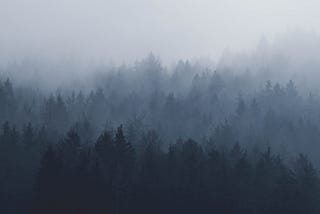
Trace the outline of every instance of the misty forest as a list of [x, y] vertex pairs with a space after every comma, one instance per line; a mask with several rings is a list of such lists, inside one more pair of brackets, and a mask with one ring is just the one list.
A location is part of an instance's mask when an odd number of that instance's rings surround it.
[[[320, 166], [320, 95], [315, 84], [304, 84], [305, 79], [295, 73], [286, 73], [279, 77], [279, 69], [294, 69], [285, 63], [279, 63], [277, 57], [263, 63], [256, 58], [236, 60], [222, 63], [214, 67], [197, 62], [180, 60], [173, 66], [164, 66], [159, 58], [151, 54], [131, 65], [91, 67], [93, 75], [84, 81], [91, 84], [76, 83], [54, 89], [50, 89], [34, 84], [25, 84], [16, 76], [23, 71], [26, 78], [32, 69], [42, 70], [30, 63], [14, 63], [2, 68], [0, 87], [0, 205], [1, 213], [182, 213], [309, 214], [320, 213], [320, 183], [318, 170]], [[309, 74], [317, 67], [308, 67]]]

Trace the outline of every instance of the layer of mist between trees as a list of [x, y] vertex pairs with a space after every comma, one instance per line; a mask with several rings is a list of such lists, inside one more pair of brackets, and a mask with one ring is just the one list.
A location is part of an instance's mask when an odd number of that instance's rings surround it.
[[[195, 139], [201, 143], [210, 140], [227, 147], [238, 141], [242, 145], [256, 146], [262, 148], [272, 146], [275, 150], [287, 155], [302, 153], [308, 154], [312, 160], [318, 162], [317, 157], [320, 115], [318, 110], [320, 105], [319, 95], [316, 89], [308, 90], [301, 85], [296, 84], [299, 80], [289, 78], [275, 81], [274, 71], [257, 71], [234, 72], [230, 67], [220, 67], [216, 71], [198, 63], [191, 63], [187, 61], [179, 61], [176, 66], [169, 71], [163, 66], [158, 58], [151, 54], [145, 59], [138, 62], [133, 66], [124, 66], [100, 69], [89, 80], [91, 87], [85, 88], [71, 85], [65, 88], [59, 88], [50, 93], [46, 90], [33, 85], [28, 86], [16, 84], [14, 78], [8, 79], [4, 76], [0, 84], [0, 100], [1, 104], [0, 123], [10, 122], [19, 130], [30, 123], [36, 129], [45, 128], [53, 142], [58, 140], [71, 128], [77, 129], [86, 142], [90, 143], [106, 128], [113, 127], [123, 124], [125, 132], [130, 142], [138, 146], [144, 133], [148, 130], [155, 130], [159, 135], [165, 148], [179, 137]], [[271, 76], [273, 80], [265, 79]]]
[[131, 66], [96, 67], [93, 75], [87, 78], [87, 84], [79, 82], [52, 91], [42, 85], [27, 85], [10, 73], [10, 65], [2, 75], [0, 86], [0, 121], [2, 128], [0, 135], [0, 198], [3, 209], [10, 213], [28, 209], [39, 213], [68, 213], [72, 212], [97, 213], [164, 212], [211, 212], [216, 209], [221, 213], [319, 213], [318, 171], [311, 165], [319, 166], [320, 132], [320, 99], [316, 88], [303, 85], [299, 75], [277, 74], [273, 68], [263, 65], [253, 70], [239, 66], [240, 72], [234, 67], [223, 64], [214, 68], [187, 61], [179, 61], [172, 69], [165, 68], [157, 57], [151, 54], [147, 58]]

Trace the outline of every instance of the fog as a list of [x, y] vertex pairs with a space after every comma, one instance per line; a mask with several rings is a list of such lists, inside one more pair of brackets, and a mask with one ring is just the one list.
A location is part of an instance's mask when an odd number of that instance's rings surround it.
[[118, 0], [55, 0], [0, 0], [0, 213], [70, 213], [97, 214], [172, 213], [287, 214], [320, 214], [320, 208], [320, 77], [320, 30], [318, 10], [320, 4], [315, 1], [281, 0], [260, 1], [254, 0], [178, 0], [174, 1]]
[[55, 1], [43, 0], [0, 0], [0, 51], [1, 61], [10, 61], [17, 59], [46, 57], [47, 58], [66, 58], [70, 57], [89, 62], [94, 61], [132, 62], [145, 56], [151, 51], [159, 55], [165, 63], [171, 63], [176, 60], [204, 57], [218, 59], [225, 50], [236, 51], [252, 50], [262, 37], [272, 41], [278, 35], [291, 30], [299, 30], [319, 32], [320, 28], [318, 24], [319, 16], [317, 9], [320, 5], [316, 0], [303, 1], [295, 0], [271, 0], [267, 1], [245, 0], [240, 1], [232, 0], [177, 0], [173, 1], [165, 0], [158, 1], [134, 0], [59, 0]]

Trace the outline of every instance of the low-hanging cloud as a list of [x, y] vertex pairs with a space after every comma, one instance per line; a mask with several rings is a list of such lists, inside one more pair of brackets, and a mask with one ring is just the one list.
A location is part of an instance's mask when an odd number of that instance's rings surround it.
[[320, 27], [317, 23], [319, 16], [317, 10], [320, 4], [313, 0], [305, 1], [274, 0], [268, 1], [261, 1], [247, 0], [241, 1], [229, 0], [225, 1], [217, 0], [212, 1], [204, 0], [181, 0], [169, 1], [123, 0], [119, 1], [111, 0], [104, 1], [100, 0], [59, 0], [55, 1], [43, 0], [31, 0], [27, 1], [15, 0], [1, 0], [0, 5], [0, 51], [1, 61], [7, 61], [29, 57], [42, 57], [57, 58], [76, 57], [80, 60], [112, 60], [118, 62], [131, 61], [144, 56], [151, 51], [160, 55], [166, 63], [179, 58], [206, 57], [218, 57], [225, 49], [240, 50], [252, 48], [263, 34], [266, 38], [273, 38], [276, 34], [293, 28], [320, 31]]

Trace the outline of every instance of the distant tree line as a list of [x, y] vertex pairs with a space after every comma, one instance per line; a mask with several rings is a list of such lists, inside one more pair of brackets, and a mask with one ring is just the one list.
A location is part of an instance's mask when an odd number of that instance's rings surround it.
[[319, 213], [319, 179], [318, 175], [320, 142], [320, 103], [319, 94], [296, 86], [295, 82], [289, 79], [278, 83], [246, 72], [237, 74], [225, 69], [215, 71], [187, 61], [179, 61], [170, 74], [154, 55], [150, 56], [132, 67], [125, 66], [115, 67], [96, 76], [94, 88], [74, 89], [62, 89], [49, 93], [31, 86], [26, 87], [14, 84], [15, 80], [4, 78], [0, 80], [0, 175], [0, 208], [3, 213], [93, 213], [237, 213]]

